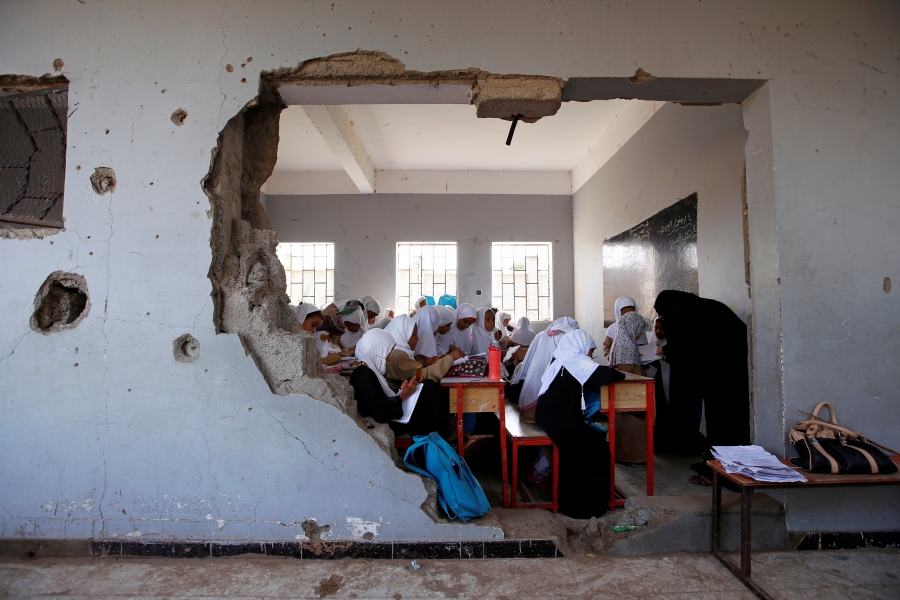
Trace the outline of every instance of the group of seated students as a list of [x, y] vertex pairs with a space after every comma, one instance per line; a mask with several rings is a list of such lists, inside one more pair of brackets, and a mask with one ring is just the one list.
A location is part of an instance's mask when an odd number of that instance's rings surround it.
[[[516, 349], [505, 364], [508, 380], [506, 398], [518, 404], [521, 421], [537, 423], [559, 448], [559, 499], [561, 512], [577, 519], [605, 514], [609, 496], [609, 448], [606, 429], [600, 422], [600, 387], [625, 378], [624, 373], [644, 374], [639, 346], [647, 343], [645, 322], [632, 298], [622, 297], [615, 303], [616, 321], [603, 344], [609, 368], [594, 361], [595, 341], [570, 317], [559, 318], [538, 334], [524, 316], [511, 327], [512, 315], [496, 309], [463, 303], [456, 307], [429, 305], [421, 297], [409, 315], [388, 313], [380, 321], [381, 305], [368, 295], [360, 299], [333, 303], [323, 309], [304, 303], [294, 308], [302, 329], [314, 334], [324, 364], [334, 364], [343, 356], [353, 356], [358, 361], [350, 377], [359, 414], [389, 425], [395, 434], [426, 435], [434, 431], [450, 441], [453, 435], [447, 401], [440, 393], [439, 382], [460, 357], [484, 354], [491, 345]], [[746, 430], [749, 441], [749, 411], [722, 408], [727, 402], [722, 394], [740, 393], [740, 382], [724, 382], [731, 374], [709, 378], [725, 389], [714, 393], [689, 376], [699, 354], [691, 339], [687, 318], [704, 319], [697, 311], [708, 310], [737, 332], [738, 326], [720, 310], [725, 305], [687, 293], [666, 291], [656, 299], [659, 357], [673, 363], [667, 371], [663, 401], [669, 405], [664, 413], [694, 453], [708, 448], [707, 440], [699, 440], [700, 403], [706, 401], [707, 436], [711, 441], [722, 427], [732, 427], [727, 442], [742, 443], [741, 431]], [[617, 459], [621, 437], [628, 462], [646, 462], [643, 420], [629, 426], [626, 412], [617, 415]], [[547, 489], [551, 464], [542, 452], [527, 477], [533, 483]], [[743, 429], [735, 424], [747, 413]], [[710, 408], [710, 401], [719, 399], [719, 408]]]

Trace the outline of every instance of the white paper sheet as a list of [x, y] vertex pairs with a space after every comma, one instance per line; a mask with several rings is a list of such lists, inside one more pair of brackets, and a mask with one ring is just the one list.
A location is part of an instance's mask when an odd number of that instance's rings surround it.
[[502, 362], [505, 363], [512, 359], [512, 358], [515, 353], [520, 347], [521, 346], [513, 346], [508, 349], [506, 354]]
[[408, 398], [402, 401], [403, 413], [400, 419], [393, 419], [393, 421], [403, 424], [408, 424], [423, 387], [423, 383], [419, 383], [416, 388], [416, 391]]
[[638, 347], [640, 352], [641, 362], [645, 364], [651, 362], [662, 359], [662, 357], [655, 354], [658, 348], [655, 344], [648, 344], [646, 345], [642, 345]]
[[782, 463], [773, 455], [759, 446], [753, 445], [744, 446], [712, 446], [712, 454], [721, 462], [727, 473], [735, 473], [761, 481], [774, 482], [804, 482], [808, 480], [801, 473]]

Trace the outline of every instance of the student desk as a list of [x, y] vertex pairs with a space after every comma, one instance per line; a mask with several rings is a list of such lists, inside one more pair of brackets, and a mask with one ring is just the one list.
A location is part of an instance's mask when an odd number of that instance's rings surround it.
[[[499, 413], [500, 423], [499, 430], [501, 453], [503, 501], [504, 506], [508, 506], [510, 493], [508, 480], [506, 446], [505, 395], [505, 380], [494, 381], [484, 377], [446, 377], [441, 380], [441, 386], [449, 389], [450, 395], [449, 412], [457, 415], [458, 449], [459, 455], [464, 458], [465, 446], [465, 438], [463, 426], [463, 413], [493, 412]], [[494, 435], [486, 436], [468, 436], [469, 441]]]
[[[839, 475], [802, 472], [808, 482], [764, 482], [736, 474], [728, 474], [718, 460], [706, 462], [713, 469], [713, 520], [711, 550], [715, 557], [721, 562], [756, 595], [764, 600], [769, 600], [773, 598], [751, 578], [751, 494], [756, 489], [824, 487], [833, 486], [847, 486], [900, 484], [900, 472], [887, 475]], [[740, 567], [728, 559], [721, 550], [721, 497], [722, 477], [740, 487], [741, 506]], [[892, 456], [891, 460], [900, 465], [900, 457]], [[791, 466], [789, 461], [781, 459], [782, 463]]]
[[625, 500], [616, 497], [615, 476], [615, 416], [617, 412], [646, 412], [647, 492], [648, 497], [654, 495], [654, 466], [653, 443], [655, 396], [655, 379], [623, 372], [625, 380], [611, 383], [600, 388], [601, 412], [608, 415], [610, 456], [610, 510], [625, 506]]

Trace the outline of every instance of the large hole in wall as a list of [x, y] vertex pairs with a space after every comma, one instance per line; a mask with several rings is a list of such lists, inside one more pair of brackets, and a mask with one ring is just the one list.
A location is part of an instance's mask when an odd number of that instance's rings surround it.
[[90, 306], [88, 295], [87, 281], [79, 274], [56, 271], [49, 276], [41, 286], [35, 298], [35, 310], [30, 320], [31, 327], [36, 331], [47, 334], [75, 328], [87, 316]]
[[286, 105], [278, 89], [286, 85], [337, 85], [449, 83], [471, 87], [481, 117], [504, 117], [516, 114], [532, 120], [555, 113], [561, 102], [562, 81], [547, 77], [522, 77], [519, 86], [514, 78], [497, 76], [475, 69], [430, 73], [407, 71], [402, 63], [379, 52], [358, 52], [308, 61], [295, 68], [261, 73], [259, 95], [230, 120], [222, 130], [212, 154], [211, 169], [201, 184], [211, 203], [212, 230], [211, 235], [212, 261], [208, 275], [213, 287], [214, 320], [217, 333], [238, 334], [247, 353], [252, 356], [274, 394], [299, 393], [332, 404], [350, 416], [387, 451], [395, 456], [392, 431], [385, 425], [358, 416], [349, 384], [341, 376], [323, 373], [313, 336], [302, 330], [289, 306], [284, 269], [276, 253], [277, 237], [260, 202], [260, 189], [270, 176], [276, 163], [279, 134], [279, 115]]

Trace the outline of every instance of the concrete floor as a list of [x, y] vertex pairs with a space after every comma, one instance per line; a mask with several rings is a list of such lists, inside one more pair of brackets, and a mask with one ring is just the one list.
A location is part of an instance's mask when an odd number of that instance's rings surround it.
[[[753, 595], [709, 554], [684, 554], [667, 556], [635, 557], [582, 556], [556, 559], [420, 560], [421, 569], [412, 570], [408, 561], [368, 560], [326, 561], [238, 557], [225, 559], [41, 558], [0, 563], [0, 598], [84, 597], [91, 598], [379, 598], [395, 600], [418, 598], [594, 598], [753, 599]], [[758, 553], [754, 558], [754, 577], [778, 598], [801, 600], [843, 598], [900, 598], [900, 550], [859, 550], [851, 551], [785, 552]]]

